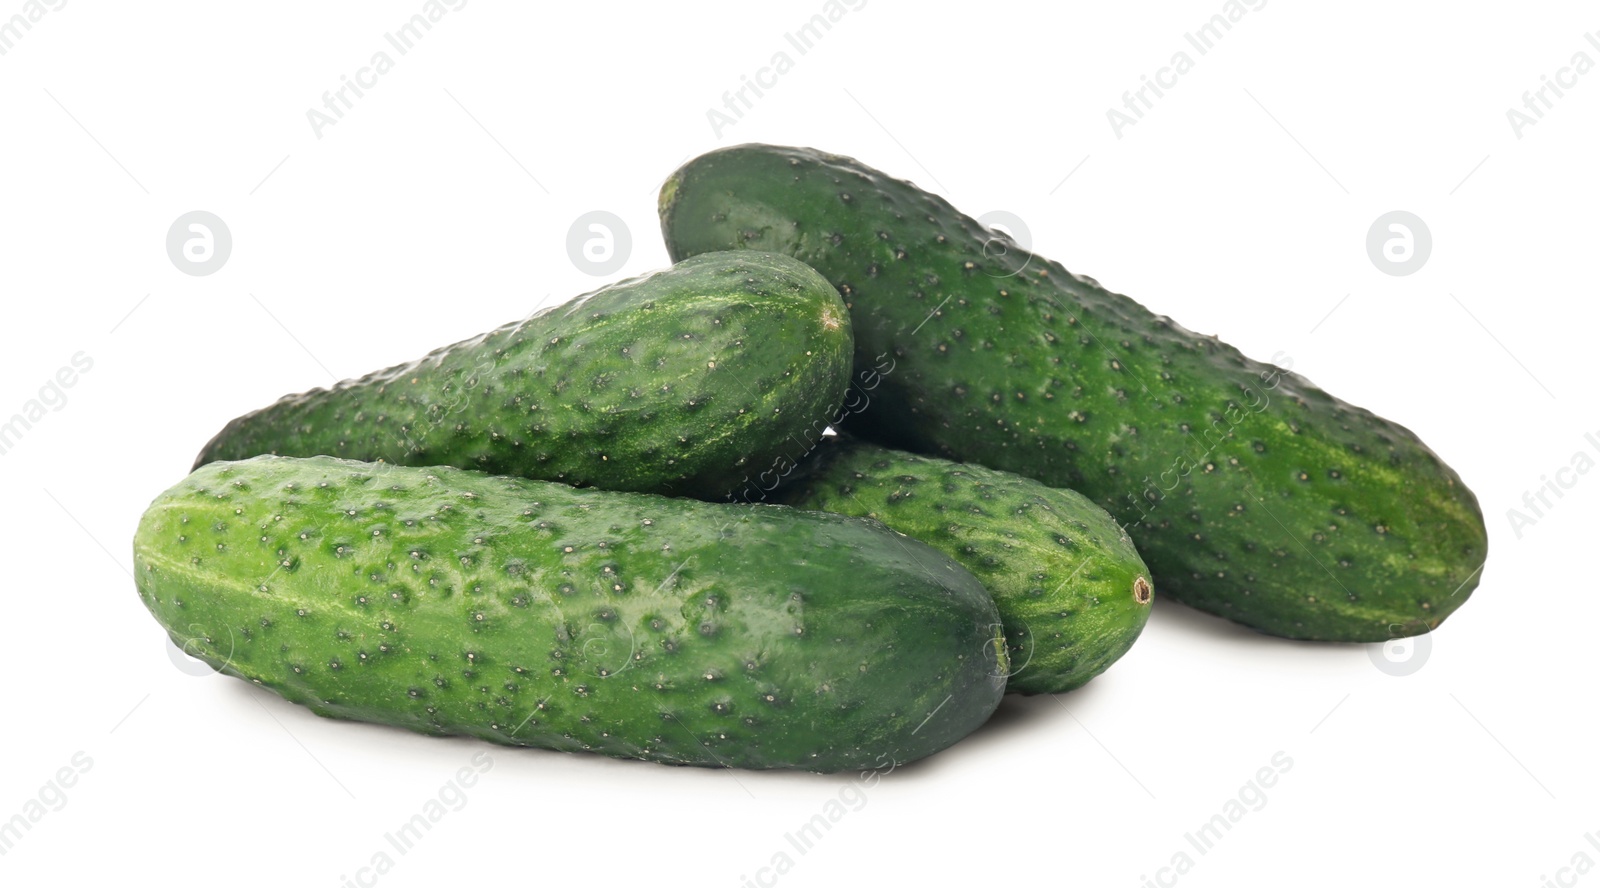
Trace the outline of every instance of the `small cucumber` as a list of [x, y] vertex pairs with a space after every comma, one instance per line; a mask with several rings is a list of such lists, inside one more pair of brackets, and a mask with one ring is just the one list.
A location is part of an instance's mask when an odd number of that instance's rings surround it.
[[739, 488], [751, 468], [765, 468], [803, 439], [815, 440], [846, 394], [853, 342], [848, 315], [837, 292], [813, 270], [786, 256], [741, 252], [696, 257], [659, 272], [614, 284], [469, 340], [434, 351], [422, 359], [300, 394], [231, 421], [202, 451], [195, 465], [265, 454], [380, 460], [399, 465], [447, 465], [585, 486], [722, 500]]
[[453, 469], [268, 456], [206, 465], [159, 497], [143, 516], [133, 546], [140, 599], [181, 647], [225, 673], [259, 684], [324, 716], [396, 725], [420, 732], [685, 765], [837, 771], [915, 760], [952, 745], [987, 719], [1002, 697], [1007, 662], [999, 616], [984, 586], [951, 559], [876, 522], [773, 505], [741, 506], [596, 490]]
[[1081, 495], [1008, 473], [893, 450], [845, 438], [825, 440], [794, 482], [780, 491], [780, 500], [798, 507], [873, 518], [954, 558], [985, 584], [996, 602], [1006, 631], [1011, 664], [1008, 691], [1026, 694], [1057, 693], [1074, 689], [1105, 670], [1131, 647], [1147, 622], [1153, 590], [1148, 571], [1127, 535], [1109, 514]]

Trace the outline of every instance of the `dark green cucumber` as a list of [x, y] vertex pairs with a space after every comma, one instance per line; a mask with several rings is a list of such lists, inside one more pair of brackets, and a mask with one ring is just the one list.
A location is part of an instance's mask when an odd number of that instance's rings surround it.
[[1057, 693], [1075, 689], [1105, 670], [1131, 647], [1147, 621], [1153, 592], [1149, 574], [1130, 538], [1107, 512], [1076, 492], [1050, 487], [1019, 475], [885, 448], [848, 438], [826, 439], [795, 480], [780, 491], [781, 501], [802, 508], [873, 518], [954, 558], [983, 582], [993, 596], [1005, 627], [1011, 665], [1007, 691], [1026, 694]]
[[180, 647], [230, 675], [259, 684], [322, 715], [396, 725], [429, 734], [473, 736], [487, 741], [689, 765], [834, 771], [910, 761], [948, 747], [982, 723], [999, 703], [1007, 661], [997, 611], [981, 584], [947, 556], [871, 521], [771, 505], [741, 506], [596, 490], [447, 468], [399, 467], [326, 458], [260, 457], [205, 466], [158, 498], [144, 515], [134, 541], [140, 598]]
[[406, 465], [445, 465], [609, 489], [722, 499], [740, 487], [750, 470], [765, 468], [794, 447], [791, 436], [814, 436], [839, 406], [849, 381], [852, 341], [848, 315], [836, 291], [814, 271], [785, 256], [745, 252], [694, 257], [667, 270], [617, 283], [469, 340], [437, 350], [419, 360], [295, 396], [231, 421], [203, 450], [195, 465], [267, 454], [294, 456], [325, 455]]
[[1296, 638], [1371, 642], [1429, 631], [1463, 603], [1476, 586], [1488, 545], [1481, 510], [1461, 479], [1408, 429], [1339, 400], [1296, 374], [1248, 358], [1215, 338], [1198, 335], [984, 227], [940, 198], [848, 158], [795, 148], [745, 144], [694, 158], [668, 179], [661, 192], [662, 226], [673, 258], [738, 247], [787, 253], [815, 267], [840, 289], [853, 315], [859, 369], [892, 360], [869, 409], [848, 424], [859, 435], [892, 445], [1010, 471], [1085, 493], [1117, 517], [1130, 532], [1163, 595], [1272, 634]]

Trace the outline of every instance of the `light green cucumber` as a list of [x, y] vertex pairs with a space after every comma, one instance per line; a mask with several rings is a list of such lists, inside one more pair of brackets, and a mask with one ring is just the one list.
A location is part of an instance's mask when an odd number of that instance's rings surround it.
[[472, 736], [490, 742], [702, 766], [837, 771], [909, 762], [948, 747], [980, 725], [1000, 702], [1007, 662], [998, 613], [983, 585], [947, 556], [871, 521], [772, 505], [742, 506], [573, 487], [442, 467], [412, 468], [332, 459], [269, 457], [207, 464], [160, 496], [144, 515], [133, 543], [138, 595], [178, 646], [226, 673], [260, 685], [323, 716], [395, 725], [428, 734]]

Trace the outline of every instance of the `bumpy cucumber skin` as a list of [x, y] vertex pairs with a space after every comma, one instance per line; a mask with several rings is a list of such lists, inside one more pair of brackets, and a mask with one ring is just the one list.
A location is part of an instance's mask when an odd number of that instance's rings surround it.
[[791, 436], [816, 435], [844, 397], [851, 367], [852, 337], [848, 315], [837, 292], [814, 271], [786, 256], [744, 252], [698, 257], [662, 271], [614, 284], [472, 339], [437, 350], [419, 360], [297, 395], [231, 421], [203, 450], [195, 465], [265, 454], [296, 456], [325, 455], [414, 466], [445, 465], [587, 486], [719, 500], [738, 489], [749, 472], [766, 468], [792, 447]]
[[1128, 536], [1107, 512], [1076, 492], [1050, 487], [1019, 475], [888, 449], [842, 436], [822, 443], [794, 482], [780, 490], [780, 501], [796, 507], [873, 518], [952, 557], [984, 583], [994, 598], [1005, 626], [1011, 667], [1007, 691], [1024, 694], [1059, 693], [1075, 689], [1102, 672], [1129, 650], [1147, 622], [1153, 591], [1149, 573]]
[[978, 581], [944, 555], [869, 521], [775, 506], [740, 506], [586, 489], [459, 470], [270, 456], [206, 465], [156, 499], [141, 521], [134, 544], [138, 594], [179, 647], [222, 671], [259, 684], [322, 715], [396, 725], [429, 734], [470, 736], [493, 742], [699, 766], [837, 771], [911, 761], [947, 747], [984, 722], [1002, 698], [1006, 658], [994, 603]]
[[815, 267], [839, 288], [854, 317], [858, 368], [889, 352], [896, 363], [871, 407], [850, 428], [882, 443], [1023, 474], [1089, 495], [1127, 527], [1163, 595], [1276, 636], [1366, 643], [1430, 631], [1465, 601], [1477, 584], [1488, 547], [1478, 501], [1454, 473], [1408, 429], [1333, 397], [1299, 375], [1250, 359], [1215, 338], [1198, 335], [980, 225], [942, 199], [848, 158], [796, 148], [745, 144], [692, 159], [669, 179], [661, 193], [662, 226], [673, 258], [733, 247], [785, 252]]

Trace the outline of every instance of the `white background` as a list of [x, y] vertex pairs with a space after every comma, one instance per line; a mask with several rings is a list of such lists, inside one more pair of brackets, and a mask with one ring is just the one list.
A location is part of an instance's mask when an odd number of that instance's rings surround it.
[[[1264, 4], [1202, 57], [1183, 39], [1224, 3], [964, 5], [873, 1], [851, 10], [804, 56], [785, 40], [822, 2], [526, 6], [476, 1], [448, 14], [404, 57], [383, 40], [423, 3], [70, 3], [41, 17], [0, 59], [0, 288], [4, 301], [0, 419], [11, 416], [80, 351], [94, 366], [0, 460], [3, 481], [5, 726], [0, 820], [19, 812], [79, 750], [94, 764], [0, 861], [5, 885], [84, 884], [149, 872], [179, 883], [340, 886], [383, 849], [396, 859], [382, 886], [467, 882], [786, 886], [881, 883], [1130, 885], [1600, 884], [1600, 872], [1560, 871], [1581, 852], [1600, 862], [1599, 775], [1594, 765], [1595, 572], [1585, 568], [1600, 507], [1600, 471], [1582, 477], [1518, 536], [1506, 514], [1600, 435], [1593, 380], [1599, 71], [1586, 75], [1518, 138], [1505, 113], [1583, 50], [1600, 17], [1580, 2], [1508, 6], [1493, 17], [1450, 3]], [[1366, 646], [1302, 644], [1262, 637], [1163, 600], [1135, 649], [1089, 687], [1061, 697], [1008, 698], [992, 723], [943, 754], [884, 777], [804, 856], [783, 838], [841, 796], [857, 800], [848, 777], [711, 771], [508, 749], [320, 719], [236, 680], [179, 670], [129, 580], [129, 541], [144, 505], [185, 474], [198, 447], [229, 418], [283, 395], [408, 359], [617, 278], [666, 265], [654, 215], [656, 186], [686, 157], [743, 140], [806, 145], [843, 153], [942, 193], [972, 216], [1003, 210], [1024, 220], [1036, 250], [1265, 361], [1276, 355], [1335, 394], [1412, 427], [1480, 497], [1492, 539], [1481, 588], [1436, 634], [1413, 675], [1388, 675]], [[194, 209], [216, 212], [232, 230], [233, 255], [215, 275], [181, 274], [163, 248], [168, 226]], [[1410, 277], [1382, 274], [1365, 253], [1368, 226], [1396, 208], [1425, 219], [1435, 243], [1428, 264]], [[592, 209], [618, 214], [633, 242], [622, 270], [599, 278], [569, 256], [568, 226]], [[383, 841], [483, 750], [494, 766], [416, 847], [400, 856]], [[1294, 765], [1207, 855], [1185, 842], [1281, 750]], [[1105, 113], [1182, 49], [1195, 66], [1119, 139]], [[305, 113], [386, 48], [396, 65], [318, 139]], [[784, 49], [795, 63], [737, 122], [715, 133], [706, 113]], [[762, 871], [780, 851], [794, 860], [789, 872]], [[1183, 850], [1193, 869], [1161, 871]]]

